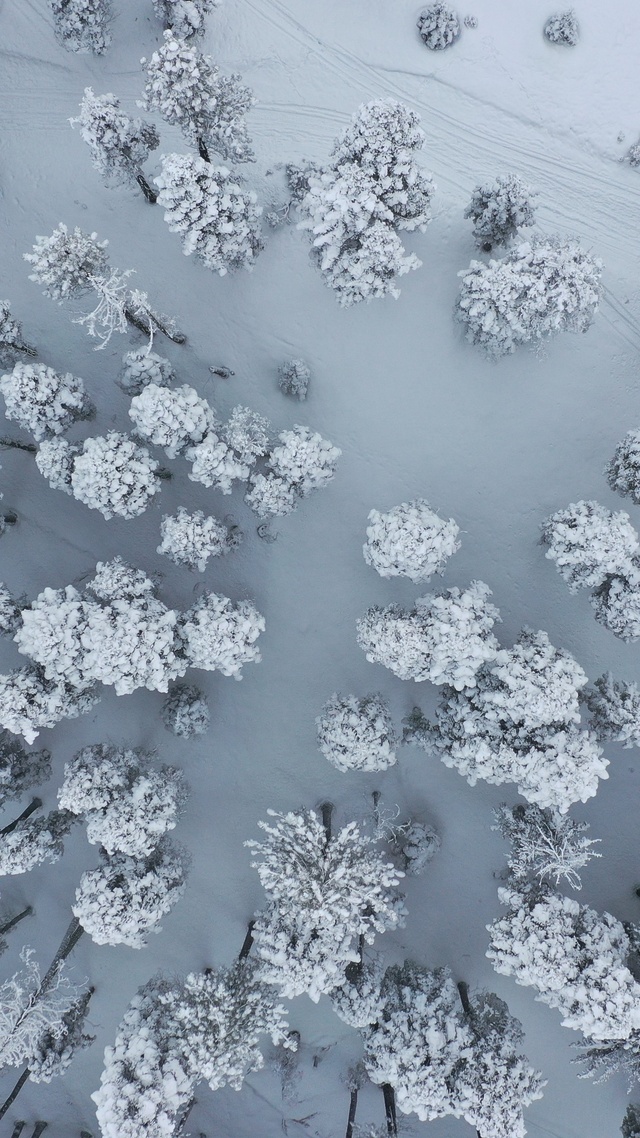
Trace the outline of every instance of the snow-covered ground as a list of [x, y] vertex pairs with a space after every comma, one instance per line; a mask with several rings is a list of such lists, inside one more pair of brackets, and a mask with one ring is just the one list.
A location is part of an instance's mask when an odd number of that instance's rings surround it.
[[[638, 647], [621, 643], [596, 623], [585, 595], [571, 596], [539, 544], [539, 523], [550, 512], [584, 497], [640, 515], [610, 491], [601, 472], [622, 435], [638, 424], [640, 174], [619, 160], [640, 132], [635, 94], [640, 11], [630, 0], [580, 0], [581, 38], [576, 49], [549, 45], [540, 33], [553, 5], [474, 0], [468, 9], [479, 21], [447, 52], [429, 53], [414, 32], [418, 7], [395, 0], [326, 0], [315, 7], [300, 0], [229, 0], [209, 17], [204, 45], [225, 72], [239, 71], [259, 100], [249, 117], [258, 163], [242, 170], [266, 207], [285, 200], [278, 164], [307, 157], [321, 161], [359, 103], [382, 95], [402, 99], [421, 114], [427, 139], [422, 159], [438, 184], [428, 232], [405, 239], [424, 265], [401, 280], [402, 296], [342, 311], [309, 262], [307, 237], [292, 225], [271, 231], [254, 270], [220, 278], [182, 255], [179, 239], [139, 194], [103, 188], [79, 133], [68, 126], [86, 86], [115, 93], [132, 114], [144, 86], [139, 63], [162, 39], [150, 0], [115, 0], [112, 47], [104, 57], [74, 56], [55, 43], [47, 0], [0, 4], [2, 257], [0, 287], [46, 364], [82, 377], [98, 409], [97, 423], [76, 425], [69, 438], [128, 427], [128, 400], [114, 383], [122, 355], [137, 339], [117, 336], [102, 353], [31, 281], [22, 254], [61, 220], [108, 239], [112, 265], [137, 269], [136, 281], [188, 334], [187, 346], [155, 345], [173, 361], [180, 382], [192, 384], [224, 414], [239, 402], [267, 415], [279, 429], [305, 422], [343, 449], [334, 483], [273, 526], [277, 541], [263, 543], [239, 490], [229, 499], [188, 481], [184, 459], [169, 464], [175, 475], [142, 518], [108, 521], [71, 498], [48, 489], [29, 455], [13, 450], [2, 453], [2, 491], [21, 521], [0, 545], [0, 578], [20, 594], [80, 581], [101, 560], [119, 553], [142, 569], [162, 573], [161, 599], [185, 610], [204, 587], [254, 601], [267, 620], [262, 664], [246, 666], [243, 682], [197, 674], [210, 699], [213, 727], [196, 741], [178, 742], [162, 728], [158, 692], [119, 698], [108, 691], [91, 714], [42, 733], [39, 741], [53, 751], [54, 776], [42, 795], [52, 808], [65, 760], [85, 743], [109, 741], [157, 749], [160, 760], [184, 767], [193, 792], [176, 834], [194, 855], [187, 892], [144, 951], [94, 946], [85, 936], [74, 955], [75, 973], [97, 987], [90, 1014], [97, 1043], [76, 1057], [67, 1076], [48, 1085], [27, 1085], [9, 1118], [48, 1119], [50, 1138], [69, 1138], [97, 1128], [89, 1094], [98, 1087], [103, 1052], [136, 988], [160, 968], [169, 974], [232, 961], [262, 893], [244, 841], [268, 811], [335, 801], [338, 821], [365, 816], [376, 788], [388, 806], [435, 824], [443, 847], [423, 876], [406, 882], [408, 926], [377, 941], [390, 961], [408, 956], [500, 993], [526, 1028], [526, 1053], [548, 1079], [544, 1097], [524, 1113], [531, 1136], [609, 1138], [617, 1133], [627, 1098], [621, 1078], [599, 1087], [577, 1078], [571, 1032], [532, 993], [495, 974], [486, 959], [486, 924], [498, 914], [495, 876], [503, 866], [504, 844], [491, 830], [492, 806], [517, 794], [483, 784], [473, 787], [416, 748], [402, 748], [398, 766], [380, 775], [339, 774], [316, 749], [314, 718], [332, 691], [385, 693], [398, 725], [415, 703], [432, 708], [435, 689], [403, 682], [367, 661], [355, 642], [355, 621], [370, 604], [411, 603], [421, 587], [380, 578], [362, 559], [367, 512], [421, 496], [460, 524], [462, 547], [447, 566], [445, 586], [485, 580], [501, 613], [500, 642], [508, 647], [524, 624], [547, 630], [553, 643], [572, 652], [593, 680], [609, 667], [619, 679], [639, 680]], [[538, 231], [576, 237], [604, 262], [605, 299], [592, 331], [491, 363], [466, 343], [452, 319], [458, 273], [474, 255], [471, 227], [461, 214], [477, 181], [513, 170], [539, 190]], [[286, 1100], [274, 1069], [249, 1077], [242, 1092], [201, 1090], [188, 1127], [211, 1138], [275, 1138], [280, 1134], [335, 1138], [346, 1126], [349, 1093], [341, 1080], [358, 1054], [358, 1040], [322, 1002], [316, 1007], [305, 996], [290, 1004], [291, 1025], [301, 1031], [301, 1080]], [[581, 899], [622, 919], [640, 918], [636, 804], [640, 782], [637, 753], [610, 746], [610, 778], [575, 816], [589, 821], [604, 856], [586, 869]], [[25, 940], [46, 966], [66, 927], [78, 877], [98, 857], [79, 829], [70, 836], [63, 861], [2, 882], [2, 906], [10, 913], [31, 902], [37, 914], [12, 935], [1, 973], [11, 975]], [[157, 555], [160, 518], [180, 506], [233, 516], [247, 535], [240, 549], [195, 575]], [[277, 390], [277, 367], [299, 355], [313, 370], [308, 402], [297, 406]], [[408, 1132], [458, 1138], [471, 1132], [463, 1121], [420, 1122], [409, 1116]], [[382, 1094], [372, 1086], [360, 1095], [358, 1121], [384, 1123]], [[162, 152], [186, 150], [179, 134], [159, 121]], [[24, 661], [6, 640], [0, 658], [4, 670]], [[234, 378], [213, 378], [208, 365], [233, 368]], [[3, 1074], [2, 1098], [18, 1073]]]

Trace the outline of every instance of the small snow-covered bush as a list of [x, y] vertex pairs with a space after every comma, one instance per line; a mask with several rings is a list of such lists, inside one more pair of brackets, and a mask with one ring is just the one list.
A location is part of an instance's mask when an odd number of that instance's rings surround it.
[[172, 389], [151, 383], [145, 385], [141, 393], [132, 398], [129, 414], [135, 425], [136, 431], [145, 441], [163, 448], [169, 458], [174, 459], [189, 447], [202, 441], [209, 430], [213, 430], [217, 425], [216, 417], [209, 403], [198, 395], [196, 389], [186, 384]]
[[618, 445], [612, 460], [605, 466], [604, 473], [611, 488], [622, 496], [629, 497], [636, 505], [640, 505], [640, 431], [635, 430], [627, 433]]
[[165, 27], [171, 29], [174, 35], [186, 38], [194, 34], [202, 34], [205, 29], [205, 16], [215, 9], [219, 5], [219, 0], [153, 0], [154, 8], [156, 15], [163, 23]]
[[394, 844], [403, 858], [403, 868], [405, 873], [410, 876], [419, 876], [441, 847], [441, 840], [436, 830], [431, 825], [413, 820], [407, 828], [400, 831]]
[[125, 434], [111, 431], [106, 436], [85, 439], [81, 452], [74, 457], [71, 478], [71, 491], [74, 497], [92, 509], [99, 510], [107, 520], [114, 516], [133, 518], [145, 511], [152, 497], [160, 490], [160, 482], [156, 473], [158, 464], [145, 448], [139, 446]]
[[420, 37], [424, 44], [432, 50], [440, 50], [449, 46], [459, 37], [461, 29], [459, 19], [455, 11], [443, 3], [435, 3], [423, 9], [418, 19], [417, 25]]
[[571, 592], [601, 585], [612, 574], [622, 574], [631, 570], [633, 561], [640, 547], [638, 536], [626, 512], [613, 513], [595, 501], [579, 501], [549, 516], [541, 525], [543, 540], [549, 547], [546, 557], [554, 561], [558, 570], [568, 585]]
[[204, 572], [210, 557], [222, 556], [238, 546], [241, 537], [237, 527], [229, 527], [212, 516], [206, 516], [199, 509], [190, 514], [181, 506], [175, 516], [164, 516], [161, 525], [162, 544], [157, 547], [157, 552], [168, 557], [177, 564]]
[[587, 689], [584, 700], [591, 714], [592, 727], [600, 741], [611, 741], [620, 743], [626, 748], [640, 745], [640, 690], [637, 684], [615, 680], [609, 671], [594, 681], [593, 688]]
[[83, 141], [89, 146], [93, 165], [107, 185], [112, 182], [116, 184], [135, 184], [141, 173], [140, 168], [147, 160], [151, 151], [159, 146], [159, 136], [154, 125], [139, 119], [133, 119], [121, 111], [119, 99], [112, 93], [96, 96], [91, 87], [86, 87], [80, 107], [80, 116], [69, 120], [72, 126], [79, 126]]
[[311, 373], [307, 364], [301, 359], [293, 359], [282, 364], [279, 369], [279, 377], [278, 384], [281, 391], [285, 394], [301, 400], [306, 400], [309, 381]]
[[132, 397], [139, 395], [150, 383], [158, 387], [168, 387], [173, 383], [176, 377], [170, 361], [141, 347], [126, 353], [123, 357], [123, 366], [117, 382], [124, 392]]
[[535, 221], [535, 212], [532, 204], [537, 194], [517, 175], [512, 173], [496, 178], [495, 183], [486, 183], [475, 188], [470, 203], [464, 211], [464, 217], [473, 219], [473, 235], [479, 248], [488, 253], [494, 245], [507, 245], [517, 234], [519, 228], [533, 225]]
[[473, 260], [468, 269], [459, 272], [462, 282], [455, 314], [467, 329], [466, 336], [469, 341], [481, 346], [492, 359], [511, 352], [520, 344], [549, 337], [564, 331], [586, 332], [592, 323], [598, 308], [601, 292], [600, 281], [602, 262], [584, 252], [577, 244], [557, 238], [541, 238], [517, 244], [502, 260], [489, 260], [489, 265]]
[[111, 44], [111, 34], [109, 27], [112, 17], [110, 0], [50, 0], [56, 37], [63, 47], [72, 52], [90, 52], [97, 55], [103, 54]]
[[160, 189], [157, 202], [165, 209], [164, 217], [171, 231], [183, 235], [183, 253], [188, 256], [194, 253], [205, 266], [223, 277], [230, 269], [251, 268], [263, 245], [260, 233], [260, 217], [263, 209], [256, 205], [256, 194], [242, 189], [238, 179], [225, 167], [215, 167], [198, 156], [170, 154], [162, 158], [162, 172], [155, 180]]
[[441, 573], [448, 558], [459, 549], [460, 544], [457, 540], [459, 528], [453, 519], [443, 520], [431, 509], [427, 500], [417, 499], [407, 503], [403, 503], [385, 514], [374, 509], [368, 514], [367, 541], [363, 547], [364, 560], [383, 577], [406, 576], [416, 583], [429, 580], [434, 573]]
[[387, 704], [380, 695], [374, 694], [360, 699], [351, 695], [346, 697], [334, 693], [324, 706], [321, 714], [316, 720], [318, 743], [321, 751], [330, 762], [341, 771], [353, 770], [374, 771], [387, 769], [396, 762], [395, 749], [398, 741]]
[[609, 576], [591, 595], [590, 602], [595, 611], [595, 619], [616, 636], [627, 642], [633, 642], [640, 638], [640, 565], [636, 562], [628, 574]]
[[7, 418], [15, 421], [32, 434], [37, 441], [60, 434], [77, 420], [90, 418], [95, 410], [88, 398], [82, 380], [69, 373], [59, 375], [50, 367], [40, 364], [16, 363], [11, 373], [3, 375], [0, 379], [0, 390], [5, 400]]
[[230, 418], [223, 426], [220, 432], [223, 439], [233, 451], [242, 465], [251, 466], [257, 458], [261, 457], [267, 453], [269, 445], [270, 429], [270, 422], [263, 416], [245, 407], [239, 405], [233, 408]]
[[214, 431], [209, 431], [198, 445], [189, 447], [185, 453], [186, 459], [192, 463], [192, 470], [188, 476], [191, 481], [199, 482], [208, 487], [213, 487], [224, 494], [230, 494], [233, 488], [232, 483], [236, 480], [247, 480], [251, 467], [224, 441]]
[[544, 25], [543, 34], [552, 43], [575, 47], [579, 39], [579, 26], [574, 9], [552, 15]]
[[71, 232], [61, 222], [49, 237], [37, 236], [32, 253], [24, 255], [24, 259], [33, 266], [29, 279], [44, 285], [43, 293], [56, 301], [62, 302], [94, 287], [95, 280], [104, 277], [108, 271], [107, 241], [97, 242], [97, 233], [86, 234], [76, 226]]
[[188, 665], [210, 671], [219, 670], [224, 675], [240, 680], [243, 664], [260, 661], [261, 655], [255, 642], [265, 627], [265, 621], [252, 603], [246, 600], [233, 604], [228, 598], [212, 592], [204, 595], [180, 618], [180, 632]]
[[162, 717], [165, 727], [175, 735], [179, 737], [185, 738], [206, 733], [210, 724], [210, 712], [205, 698], [200, 689], [193, 685], [181, 684], [175, 684], [171, 689], [163, 704], [162, 711]]

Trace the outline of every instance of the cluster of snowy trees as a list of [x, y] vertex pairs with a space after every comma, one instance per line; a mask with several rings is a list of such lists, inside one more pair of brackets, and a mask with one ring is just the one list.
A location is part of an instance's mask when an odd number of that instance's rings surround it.
[[[111, 44], [110, 26], [113, 19], [111, 0], [50, 0], [56, 38], [65, 49], [74, 52], [90, 52], [97, 55], [103, 54]], [[177, 35], [186, 38], [204, 33], [205, 17], [218, 6], [219, 0], [152, 0], [155, 14], [165, 27]]]
[[96, 574], [82, 594], [72, 586], [60, 590], [46, 589], [28, 607], [21, 610], [21, 622], [14, 636], [19, 651], [33, 661], [30, 665], [0, 677], [0, 725], [32, 742], [41, 727], [52, 726], [61, 719], [83, 713], [96, 701], [96, 684], [112, 685], [119, 696], [142, 687], [166, 692], [170, 681], [185, 674], [188, 667], [216, 670], [240, 680], [242, 665], [260, 660], [260, 652], [255, 643], [266, 624], [250, 601], [235, 603], [213, 591], [203, 594], [190, 609], [182, 613], [170, 609], [157, 598], [155, 586], [145, 574], [118, 559], [96, 565]]

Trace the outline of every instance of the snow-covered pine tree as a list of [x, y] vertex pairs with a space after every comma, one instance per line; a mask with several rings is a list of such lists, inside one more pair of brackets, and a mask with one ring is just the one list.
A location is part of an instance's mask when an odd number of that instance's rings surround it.
[[604, 468], [604, 473], [611, 488], [622, 496], [629, 497], [636, 505], [640, 505], [640, 431], [632, 430], [627, 433], [618, 445], [612, 459]]
[[161, 21], [166, 29], [170, 29], [176, 36], [186, 38], [194, 34], [203, 34], [205, 29], [205, 16], [214, 10], [219, 5], [219, 0], [152, 0], [156, 16]]
[[185, 454], [186, 459], [192, 463], [192, 469], [188, 476], [191, 481], [199, 482], [208, 487], [213, 487], [224, 494], [231, 494], [234, 480], [246, 480], [250, 473], [250, 465], [241, 459], [231, 446], [211, 430], [205, 436], [201, 443], [189, 448]]
[[67, 683], [79, 689], [89, 686], [94, 678], [86, 663], [87, 650], [82, 640], [89, 633], [91, 617], [95, 617], [101, 610], [96, 602], [87, 600], [72, 586], [57, 590], [46, 588], [22, 612], [22, 623], [14, 638], [19, 652], [29, 657], [43, 668], [46, 679], [60, 684]]
[[111, 44], [110, 24], [112, 19], [112, 12], [110, 0], [50, 0], [56, 38], [65, 49], [74, 52], [90, 52], [97, 55], [103, 54]]
[[430, 5], [422, 10], [417, 21], [417, 26], [420, 38], [425, 45], [432, 50], [442, 50], [453, 44], [460, 34], [461, 29], [459, 19], [456, 12], [444, 3], [439, 2]]
[[359, 959], [358, 941], [372, 943], [376, 933], [403, 925], [405, 910], [396, 886], [403, 875], [383, 859], [372, 839], [361, 833], [356, 823], [350, 823], [335, 834], [331, 833], [329, 804], [325, 804], [322, 822], [312, 810], [283, 815], [270, 811], [274, 823], [258, 823], [267, 836], [263, 842], [250, 841], [246, 843], [258, 860], [253, 862], [268, 898], [268, 907], [257, 916], [254, 932], [256, 957], [260, 963], [259, 976], [266, 982], [277, 986], [288, 999], [305, 992], [315, 1001], [341, 984], [346, 965]]
[[488, 265], [474, 260], [469, 267], [458, 274], [462, 279], [460, 294], [456, 307], [456, 316], [466, 327], [466, 338], [484, 349], [489, 357], [496, 358], [514, 351], [518, 345], [547, 338], [564, 331], [586, 332], [592, 323], [599, 306], [602, 263], [585, 252], [575, 243], [552, 237], [518, 243], [502, 260], [490, 260]]
[[107, 521], [115, 516], [126, 518], [137, 517], [147, 508], [152, 498], [160, 489], [158, 464], [146, 448], [139, 446], [126, 434], [110, 431], [105, 436], [91, 437], [84, 441], [81, 451], [74, 456], [70, 480], [71, 492], [76, 499], [101, 513]]
[[210, 713], [206, 699], [200, 689], [193, 685], [177, 684], [171, 688], [162, 708], [162, 717], [165, 727], [175, 735], [179, 737], [186, 738], [206, 733], [210, 724]]
[[49, 237], [37, 236], [32, 253], [25, 253], [23, 258], [33, 266], [29, 279], [43, 285], [44, 294], [59, 302], [78, 296], [94, 287], [94, 281], [107, 275], [108, 269], [107, 241], [98, 242], [96, 233], [86, 234], [77, 226], [70, 232], [65, 224], [60, 223]]
[[244, 116], [255, 103], [250, 89], [244, 86], [239, 75], [222, 76], [210, 56], [204, 55], [170, 29], [164, 32], [164, 44], [148, 59], [140, 60], [147, 71], [143, 105], [146, 110], [155, 110], [171, 125], [178, 126], [189, 143], [196, 146], [202, 159], [209, 163], [209, 151], [213, 151], [227, 161], [242, 162], [255, 160]]
[[14, 734], [22, 735], [29, 744], [33, 742], [42, 728], [55, 726], [63, 718], [74, 718], [87, 712], [96, 703], [98, 698], [93, 687], [78, 689], [66, 683], [47, 680], [41, 667], [31, 665], [0, 675], [0, 726]]
[[482, 664], [493, 659], [498, 651], [498, 643], [492, 631], [495, 621], [500, 619], [498, 611], [489, 601], [492, 592], [484, 582], [475, 581], [465, 589], [452, 588], [440, 594], [429, 594], [417, 600], [412, 611], [403, 610], [397, 605], [371, 607], [357, 623], [357, 640], [370, 662], [383, 664], [401, 679], [426, 680], [436, 684], [451, 684], [457, 691], [474, 685], [476, 672]]
[[103, 865], [82, 875], [72, 910], [84, 931], [88, 933], [96, 944], [124, 944], [134, 948], [144, 948], [150, 931], [160, 932], [158, 922], [184, 894], [189, 862], [185, 852], [171, 843], [168, 838], [162, 838], [152, 852], [145, 857], [134, 858], [125, 854], [103, 855]]
[[528, 884], [536, 888], [546, 881], [558, 886], [563, 879], [574, 889], [581, 890], [580, 870], [594, 857], [603, 856], [592, 848], [600, 839], [588, 839], [584, 833], [590, 828], [588, 823], [577, 821], [553, 808], [542, 809], [534, 804], [509, 806], [502, 804], [494, 813], [496, 823], [494, 827], [512, 844], [507, 864], [509, 878], [517, 890]]
[[579, 1031], [593, 1041], [624, 1040], [640, 1028], [640, 986], [626, 965], [631, 946], [623, 925], [607, 912], [601, 914], [571, 899], [545, 889], [525, 894], [514, 889], [499, 889], [500, 900], [509, 908], [507, 914], [489, 926], [490, 946], [487, 955], [498, 973], [511, 976], [520, 984], [536, 988], [540, 1000], [563, 1014], [563, 1025]]
[[384, 514], [374, 509], [368, 514], [367, 541], [363, 547], [364, 560], [383, 577], [407, 576], [415, 583], [428, 581], [434, 573], [442, 574], [446, 562], [461, 546], [457, 539], [459, 528], [453, 519], [442, 520], [425, 499], [416, 499], [408, 503], [403, 503]]
[[360, 699], [353, 695], [343, 696], [334, 693], [324, 706], [320, 715], [316, 719], [318, 745], [323, 754], [340, 771], [352, 770], [375, 771], [387, 769], [398, 760], [395, 751], [398, 741], [387, 704], [380, 694], [368, 695]]
[[599, 778], [607, 778], [607, 762], [593, 733], [580, 729], [579, 693], [588, 681], [583, 670], [569, 653], [552, 647], [546, 633], [524, 630], [511, 650], [500, 650], [493, 659], [476, 671], [473, 688], [445, 687], [434, 725], [428, 723], [418, 708], [409, 719], [404, 738], [438, 754], [447, 767], [455, 767], [473, 785], [480, 778], [496, 785], [515, 781], [522, 796], [543, 808], [554, 807], [564, 814], [574, 801], [585, 801], [597, 792]]
[[511, 173], [496, 178], [494, 182], [476, 186], [469, 204], [464, 211], [464, 217], [473, 220], [473, 234], [478, 248], [485, 252], [490, 252], [494, 245], [506, 246], [517, 236], [519, 228], [531, 226], [535, 223], [535, 212], [533, 203], [537, 195], [517, 174]]
[[35, 752], [27, 752], [16, 738], [8, 730], [0, 730], [0, 808], [11, 800], [22, 796], [25, 791], [48, 780], [51, 774], [51, 756], [49, 751], [43, 749]]
[[219, 425], [214, 412], [208, 401], [200, 397], [195, 388], [187, 384], [174, 388], [150, 383], [145, 385], [141, 393], [132, 398], [129, 413], [135, 427], [136, 434], [146, 442], [162, 447], [169, 458], [174, 459], [194, 445], [201, 442], [205, 435]]
[[21, 598], [19, 602], [13, 595], [3, 582], [0, 582], [0, 635], [13, 635], [21, 623], [21, 609], [26, 602], [26, 598]]
[[209, 592], [200, 597], [193, 606], [182, 615], [179, 622], [179, 631], [186, 664], [209, 671], [217, 670], [238, 680], [242, 679], [242, 668], [246, 663], [259, 662], [261, 658], [260, 649], [254, 644], [265, 627], [265, 621], [251, 601], [244, 600], [235, 604], [220, 594]]
[[622, 1138], [640, 1138], [640, 1105], [629, 1104], [626, 1111], [621, 1128]]
[[13, 371], [0, 377], [0, 389], [5, 401], [7, 418], [14, 421], [31, 433], [38, 442], [45, 438], [61, 434], [76, 421], [92, 418], [95, 413], [95, 408], [87, 396], [83, 381], [70, 373], [58, 374], [47, 365], [18, 362], [14, 366]]
[[55, 438], [49, 440], [45, 440], [40, 444], [35, 459], [37, 468], [53, 489], [61, 490], [69, 495], [73, 495], [71, 481], [74, 459], [81, 450], [81, 445], [69, 443], [66, 439]]
[[237, 526], [228, 526], [212, 516], [205, 516], [202, 511], [197, 510], [190, 514], [181, 506], [176, 515], [163, 517], [161, 525], [162, 544], [157, 547], [157, 552], [166, 556], [179, 565], [186, 565], [188, 568], [204, 572], [210, 558], [223, 555], [236, 548], [241, 540], [241, 533]]
[[72, 126], [79, 126], [82, 138], [90, 148], [92, 162], [105, 184], [138, 185], [149, 202], [154, 203], [157, 196], [148, 183], [141, 168], [148, 158], [150, 153], [159, 146], [159, 136], [154, 125], [139, 119], [133, 119], [121, 110], [119, 100], [112, 92], [96, 96], [91, 87], [86, 87], [80, 107], [80, 115], [69, 120]]
[[282, 364], [278, 370], [279, 377], [278, 386], [283, 393], [301, 401], [306, 399], [311, 372], [304, 360], [300, 359], [292, 359]]
[[139, 395], [147, 385], [152, 384], [161, 387], [168, 387], [173, 383], [176, 377], [173, 367], [168, 359], [142, 348], [125, 353], [123, 357], [123, 365], [120, 375], [116, 381], [123, 391], [131, 397]]
[[337, 461], [342, 451], [305, 426], [295, 425], [293, 430], [280, 432], [279, 438], [281, 445], [275, 447], [269, 452], [266, 462], [268, 474], [254, 473], [251, 477], [249, 490], [245, 496], [245, 500], [259, 517], [266, 518], [291, 512], [299, 499], [307, 497], [310, 493], [327, 485], [334, 477]]
[[117, 556], [110, 561], [97, 563], [95, 575], [87, 584], [87, 589], [96, 596], [105, 601], [125, 601], [129, 602], [138, 601], [145, 602], [156, 596], [157, 589], [153, 581], [142, 571], [124, 562], [121, 557]]
[[558, 511], [546, 518], [541, 527], [543, 541], [549, 547], [545, 556], [555, 562], [558, 571], [567, 583], [571, 592], [602, 585], [610, 575], [623, 575], [631, 572], [640, 547], [638, 535], [625, 511], [613, 513], [595, 501], [582, 500]]
[[20, 357], [25, 356], [33, 357], [37, 355], [36, 349], [24, 342], [22, 334], [22, 324], [12, 317], [9, 300], [0, 301], [0, 366], [11, 366], [15, 362], [16, 356]]
[[634, 563], [627, 573], [610, 575], [593, 592], [590, 598], [590, 602], [595, 611], [595, 619], [616, 636], [629, 643], [640, 639], [640, 559], [634, 559]]
[[84, 1029], [90, 1001], [94, 991], [91, 987], [77, 997], [63, 1016], [60, 1026], [54, 1030], [51, 1026], [39, 1039], [33, 1055], [29, 1059], [29, 1078], [36, 1083], [49, 1083], [54, 1077], [65, 1073], [77, 1051], [89, 1047], [95, 1040], [95, 1036], [87, 1034]]
[[184, 674], [187, 668], [177, 631], [179, 614], [153, 597], [140, 600], [117, 600], [101, 608], [92, 609], [86, 636], [86, 645], [83, 665], [92, 679], [107, 685], [113, 685], [116, 695], [127, 695], [141, 687], [166, 692], [170, 681]]
[[45, 862], [54, 863], [63, 855], [64, 849], [63, 839], [68, 834], [76, 820], [73, 814], [65, 810], [55, 810], [44, 816], [36, 816], [32, 814], [22, 820], [18, 820], [10, 831], [1, 832], [0, 843], [0, 876], [24, 873]]
[[637, 684], [615, 680], [609, 671], [594, 681], [593, 687], [586, 690], [584, 700], [591, 715], [591, 725], [596, 735], [601, 742], [611, 741], [620, 743], [626, 748], [640, 745], [640, 690]]
[[441, 847], [441, 840], [436, 830], [431, 825], [417, 821], [411, 821], [408, 825], [399, 827], [395, 835], [392, 839], [392, 846], [401, 859], [402, 868], [407, 876], [419, 876]]
[[64, 1030], [65, 1018], [79, 996], [79, 989], [72, 984], [66, 975], [62, 964], [56, 969], [45, 983], [31, 948], [24, 947], [20, 955], [25, 969], [16, 973], [0, 986], [0, 1067], [15, 1066], [37, 1057], [41, 1041], [45, 1032], [60, 1033]]
[[98, 744], [83, 748], [65, 765], [63, 783], [58, 793], [58, 800], [63, 810], [86, 821], [88, 841], [103, 847], [109, 855], [117, 852], [135, 857], [149, 856], [162, 836], [174, 828], [188, 792], [181, 770], [164, 765], [158, 769], [153, 768], [150, 755], [139, 749], [127, 749], [106, 744]]
[[224, 441], [232, 450], [240, 463], [244, 466], [250, 467], [259, 458], [267, 453], [269, 445], [271, 426], [268, 419], [246, 407], [237, 404], [233, 409], [229, 418], [220, 431], [221, 436]]
[[544, 25], [543, 32], [546, 39], [553, 43], [568, 46], [575, 46], [579, 39], [579, 26], [574, 9], [570, 9], [561, 13], [557, 13], [550, 17]]
[[263, 208], [258, 206], [255, 193], [242, 189], [239, 179], [223, 166], [215, 167], [199, 156], [170, 154], [162, 157], [162, 171], [155, 180], [160, 189], [157, 202], [165, 209], [164, 217], [171, 231], [181, 234], [185, 256], [193, 254], [208, 268], [222, 276], [230, 270], [251, 267], [264, 244], [260, 235], [260, 218]]

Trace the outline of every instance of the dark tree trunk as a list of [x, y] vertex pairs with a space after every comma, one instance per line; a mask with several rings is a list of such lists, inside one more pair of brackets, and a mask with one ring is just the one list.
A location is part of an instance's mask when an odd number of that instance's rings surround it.
[[[186, 335], [180, 331], [172, 332], [155, 313], [149, 313], [149, 319], [153, 325], [157, 329], [173, 342], [180, 345], [186, 343]], [[124, 313], [125, 319], [133, 326], [149, 337], [151, 331], [149, 323], [132, 311], [129, 307], [124, 307]]]
[[327, 801], [321, 804], [322, 821], [325, 832], [327, 844], [331, 841], [332, 831], [331, 827], [332, 815], [334, 807], [333, 804]]
[[11, 919], [2, 926], [0, 928], [0, 935], [3, 935], [9, 931], [19, 923], [23, 919], [33, 913], [33, 909], [31, 906], [27, 906], [23, 911]]
[[173, 476], [171, 471], [166, 468], [162, 467], [156, 469], [156, 476], [162, 480], [168, 481], [171, 480]]
[[32, 801], [28, 807], [12, 822], [0, 830], [0, 836], [7, 835], [16, 829], [20, 822], [28, 818], [38, 809], [42, 806], [42, 800], [36, 797]]
[[211, 162], [208, 150], [203, 138], [199, 137], [197, 141], [198, 151], [200, 156], [205, 162]]
[[397, 1120], [394, 1088], [389, 1084], [382, 1084], [382, 1088], [384, 1100], [387, 1128], [388, 1138], [397, 1138]]
[[40, 992], [46, 991], [53, 981], [60, 966], [68, 957], [83, 935], [84, 931], [80, 924], [78, 918], [74, 917], [70, 923], [51, 964], [40, 985]]
[[80, 1138], [93, 1138], [93, 1136], [90, 1132], [85, 1130], [81, 1130], [80, 1134]]
[[14, 1124], [14, 1128], [12, 1132], [11, 1138], [19, 1138], [26, 1124], [26, 1121], [18, 1121]]
[[28, 453], [36, 454], [38, 449], [36, 445], [7, 437], [2, 437], [0, 440], [0, 446], [2, 447], [22, 450]]
[[[0, 1107], [0, 1119], [3, 1118], [6, 1113], [18, 1096], [22, 1088], [29, 1078], [30, 1072], [28, 1066], [22, 1073], [13, 1088], [8, 1097]], [[22, 1123], [23, 1127], [26, 1123]]]
[[136, 172], [136, 181], [140, 187], [147, 202], [151, 204], [156, 204], [158, 195], [152, 188], [141, 171]]
[[37, 357], [38, 353], [36, 349], [27, 344], [21, 343], [15, 343], [8, 346], [10, 349], [32, 357]]
[[177, 1138], [184, 1133], [184, 1128], [188, 1119], [189, 1115], [196, 1104], [197, 1100], [194, 1096], [188, 1103], [180, 1119], [177, 1123], [175, 1130], [175, 1136]]
[[[465, 1015], [472, 1019], [473, 1019], [473, 1009], [469, 999], [468, 988], [468, 984], [464, 981], [460, 981], [457, 985], [458, 990]], [[476, 1130], [476, 1138], [482, 1138], [480, 1131]]]
[[37, 1121], [32, 1134], [32, 1138], [40, 1138], [40, 1136], [48, 1126], [48, 1121]]
[[247, 958], [249, 954], [254, 941], [253, 932], [255, 922], [253, 919], [249, 922], [247, 930], [239, 955], [238, 959], [243, 960]]
[[350, 1103], [347, 1123], [346, 1134], [345, 1138], [353, 1138], [358, 1096], [358, 1088], [353, 1088], [350, 1093]]
[[7, 525], [15, 525], [18, 520], [18, 516], [16, 512], [12, 510], [8, 512], [3, 514], [4, 523]]

